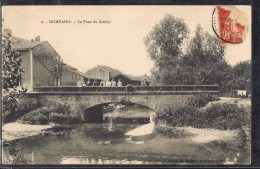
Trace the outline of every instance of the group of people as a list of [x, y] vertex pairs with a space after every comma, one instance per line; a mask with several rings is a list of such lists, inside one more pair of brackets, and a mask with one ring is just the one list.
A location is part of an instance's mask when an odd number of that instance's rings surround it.
[[[112, 81], [103, 81], [102, 79], [99, 85], [100, 86], [122, 86], [122, 83], [120, 79], [116, 82], [113, 78]], [[85, 82], [80, 80], [80, 81], [77, 82], [77, 86], [79, 87], [92, 86], [90, 81], [88, 80], [85, 84]], [[97, 86], [95, 82], [92, 83], [96, 85], [93, 86]]]
[[83, 81], [78, 81], [77, 84], [78, 87], [85, 87], [86, 85], [87, 84]]
[[100, 86], [122, 86], [122, 83], [120, 79], [119, 79], [117, 83], [113, 78], [110, 82], [109, 80], [107, 81], [103, 81], [103, 79], [100, 83]]
[[[85, 82], [80, 80], [80, 81], [77, 82], [77, 86], [79, 87], [92, 86], [107, 86], [105, 87], [114, 86], [123, 86], [123, 85], [120, 79], [116, 82], [113, 78], [110, 82], [110, 80], [104, 81], [106, 80], [101, 80], [100, 84], [99, 82], [99, 85], [97, 81], [92, 82], [92, 85], [89, 79], [86, 83]], [[141, 81], [140, 87], [141, 86], [145, 86], [147, 85], [145, 80]]]

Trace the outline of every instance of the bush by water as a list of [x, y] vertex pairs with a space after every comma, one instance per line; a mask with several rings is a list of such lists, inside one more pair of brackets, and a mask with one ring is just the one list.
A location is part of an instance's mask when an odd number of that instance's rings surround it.
[[208, 103], [211, 101], [218, 101], [219, 99], [218, 95], [213, 95], [201, 93], [202, 94], [199, 94], [189, 97], [187, 101], [187, 105], [192, 106], [199, 108], [203, 107]]
[[223, 103], [224, 104], [216, 103], [208, 107], [203, 110], [199, 110], [199, 109], [193, 106], [188, 105], [168, 107], [162, 107], [156, 110], [155, 123], [160, 124], [165, 124], [172, 127], [179, 126], [189, 126], [199, 128], [204, 128], [225, 129], [223, 130], [232, 129], [238, 129], [242, 127], [250, 124], [250, 109], [245, 107], [238, 106], [237, 104]]
[[155, 123], [164, 124], [165, 124], [172, 127], [175, 126], [189, 126], [193, 123], [195, 118], [202, 113], [196, 108], [192, 106], [186, 105], [179, 105], [181, 106], [166, 107], [160, 108], [156, 110], [156, 115], [154, 119]]
[[70, 113], [70, 108], [68, 105], [58, 104], [53, 104], [52, 106], [48, 107], [42, 107], [35, 110], [31, 111], [20, 118], [19, 117], [19, 121], [23, 123], [34, 124], [39, 124], [43, 125], [51, 123], [64, 124], [69, 124], [78, 123], [80, 117], [74, 115]]
[[204, 127], [208, 127], [222, 129], [226, 130], [229, 129], [238, 129], [244, 126], [249, 125], [250, 125], [250, 109], [245, 107], [238, 106], [237, 104], [226, 103], [220, 104], [221, 103], [216, 103], [206, 108], [203, 112], [201, 118], [203, 120], [205, 120], [203, 124], [204, 124]]

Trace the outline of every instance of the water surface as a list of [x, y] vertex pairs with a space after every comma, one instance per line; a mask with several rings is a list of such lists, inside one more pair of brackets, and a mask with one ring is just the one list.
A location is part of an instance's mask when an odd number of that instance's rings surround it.
[[[16, 144], [19, 144], [19, 151], [30, 163], [41, 164], [223, 164], [226, 157], [236, 153], [233, 145], [229, 143], [218, 142], [204, 143], [193, 143], [189, 137], [179, 138], [168, 138], [160, 134], [154, 134], [149, 137], [134, 140], [130, 140], [125, 134], [129, 131], [150, 122], [150, 118], [151, 110], [139, 109], [135, 108], [128, 110], [123, 110], [129, 113], [127, 114], [120, 114], [121, 111], [107, 112], [103, 117], [103, 123], [86, 123], [68, 126], [70, 129], [56, 129], [49, 133], [19, 140]], [[131, 112], [136, 115], [132, 116], [128, 116]], [[139, 110], [141, 117], [137, 116]]]

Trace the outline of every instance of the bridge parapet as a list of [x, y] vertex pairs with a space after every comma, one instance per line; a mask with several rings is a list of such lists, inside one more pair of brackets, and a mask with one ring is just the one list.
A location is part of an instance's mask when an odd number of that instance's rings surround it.
[[179, 94], [177, 95], [186, 94], [207, 93], [215, 93], [215, 94], [219, 93], [219, 86], [217, 85], [170, 85], [164, 86], [114, 86], [112, 87], [94, 86], [79, 87], [73, 86], [50, 86], [34, 87], [33, 93], [72, 93], [99, 94], [107, 94], [105, 93], [112, 94]]

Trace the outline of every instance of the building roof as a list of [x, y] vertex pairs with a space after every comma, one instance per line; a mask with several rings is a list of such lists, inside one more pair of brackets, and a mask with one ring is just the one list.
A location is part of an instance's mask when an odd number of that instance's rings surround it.
[[147, 82], [151, 82], [152, 80], [150, 77], [145, 74], [146, 75], [140, 76], [135, 76], [127, 74], [120, 74], [116, 76], [120, 76], [119, 75], [123, 76], [129, 79], [129, 80], [136, 81], [140, 81], [145, 80]]
[[13, 43], [12, 43], [14, 51], [15, 50], [22, 50], [31, 49], [45, 42], [48, 42], [46, 41], [32, 41], [20, 38], [13, 36], [12, 37]]
[[143, 80], [139, 77], [127, 74], [122, 74], [122, 76], [124, 76], [133, 81], [141, 81]]
[[110, 75], [110, 78], [114, 78], [116, 76], [120, 74], [122, 74], [122, 72], [117, 69], [112, 68], [108, 66], [102, 65], [98, 65], [97, 67], [101, 68], [108, 71]]
[[64, 65], [64, 69], [74, 70], [78, 70], [78, 69], [65, 63], [63, 63]]
[[66, 69], [66, 68], [64, 69], [70, 72], [72, 72], [79, 75], [89, 79], [93, 79], [94, 78], [90, 77], [83, 73], [77, 70], [73, 69]]
[[[102, 65], [98, 65], [86, 71], [86, 75], [90, 77], [92, 76], [88, 72], [96, 68], [98, 68], [106, 71], [109, 72], [110, 76], [110, 78], [114, 78], [118, 76], [123, 76], [128, 79], [134, 81], [140, 81], [144, 80], [148, 82], [151, 82], [151, 78], [145, 74], [146, 75], [140, 76], [135, 76], [127, 74], [122, 73], [122, 72], [117, 69], [112, 68], [108, 66]], [[93, 78], [94, 78], [96, 77], [91, 77]]]
[[63, 69], [64, 69], [71, 72], [75, 73], [86, 78], [91, 79], [97, 79], [92, 77], [91, 77], [82, 72], [78, 71], [78, 69], [65, 63], [64, 64]]
[[144, 80], [150, 82], [152, 82], [152, 78], [149, 76], [147, 76], [146, 74], [140, 77], [143, 81]]

